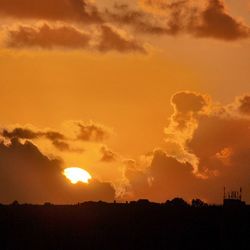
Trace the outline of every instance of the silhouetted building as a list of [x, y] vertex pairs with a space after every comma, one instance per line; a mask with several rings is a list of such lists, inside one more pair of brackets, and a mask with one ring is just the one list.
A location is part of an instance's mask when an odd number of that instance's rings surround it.
[[235, 207], [235, 208], [244, 206], [246, 205], [244, 201], [242, 201], [242, 189], [241, 187], [239, 191], [234, 191], [226, 192], [226, 188], [224, 186], [224, 198], [223, 205], [224, 207], [228, 207], [232, 208]]

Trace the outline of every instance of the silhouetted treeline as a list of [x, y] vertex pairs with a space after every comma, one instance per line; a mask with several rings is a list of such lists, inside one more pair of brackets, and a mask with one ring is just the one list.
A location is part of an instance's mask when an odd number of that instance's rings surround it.
[[11, 205], [0, 205], [0, 222], [1, 236], [0, 249], [32, 249], [36, 250], [43, 249], [89, 249], [93, 250], [98, 249], [116, 250], [143, 249], [168, 249], [173, 250], [178, 249], [182, 250], [189, 249], [209, 250], [224, 249], [250, 249], [250, 206], [229, 207], [210, 206], [199, 200], [193, 200], [191, 205], [187, 204], [183, 199], [177, 198], [162, 204], [152, 203], [146, 200], [140, 200], [136, 202], [121, 203], [87, 202], [75, 205], [53, 205], [49, 203], [42, 205], [21, 205], [15, 202]]

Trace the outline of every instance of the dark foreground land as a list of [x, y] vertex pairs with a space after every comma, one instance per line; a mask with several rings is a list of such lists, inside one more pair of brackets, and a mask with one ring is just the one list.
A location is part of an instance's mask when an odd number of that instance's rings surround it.
[[226, 208], [222, 206], [203, 206], [199, 207], [174, 204], [157, 204], [145, 202], [136, 202], [128, 204], [111, 204], [99, 202], [90, 202], [72, 206], [55, 206], [47, 204], [42, 206], [30, 205], [20, 205], [0, 206], [0, 227], [1, 231], [0, 238], [0, 249], [32, 249], [36, 250], [43, 249], [106, 249], [110, 250], [149, 249], [178, 249], [182, 250], [189, 249], [210, 250], [221, 249], [250, 249], [250, 207], [246, 206], [238, 207]]

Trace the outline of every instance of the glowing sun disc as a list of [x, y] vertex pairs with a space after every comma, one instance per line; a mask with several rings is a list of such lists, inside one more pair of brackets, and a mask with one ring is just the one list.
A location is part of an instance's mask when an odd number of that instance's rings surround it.
[[67, 177], [65, 178], [69, 179], [72, 184], [75, 184], [79, 182], [86, 183], [86, 184], [89, 183], [89, 180], [92, 179], [92, 176], [85, 170], [81, 168], [73, 167], [69, 168], [65, 168], [63, 174]]

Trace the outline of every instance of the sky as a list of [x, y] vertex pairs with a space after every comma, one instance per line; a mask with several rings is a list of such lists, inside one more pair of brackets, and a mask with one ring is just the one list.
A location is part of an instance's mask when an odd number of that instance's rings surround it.
[[[222, 203], [224, 185], [229, 190], [243, 188], [243, 199], [250, 203], [250, 76], [249, 71], [250, 53], [250, 0], [244, 0], [103, 0], [0, 0], [0, 100], [0, 132], [1, 136], [0, 153], [0, 203], [9, 203], [15, 200], [28, 203], [75, 203], [88, 200], [125, 201], [143, 198], [161, 202], [177, 197], [182, 197], [188, 201], [196, 197], [210, 203]], [[89, 184], [72, 184], [63, 174], [63, 170], [70, 167], [80, 167], [89, 172], [92, 178]]]

